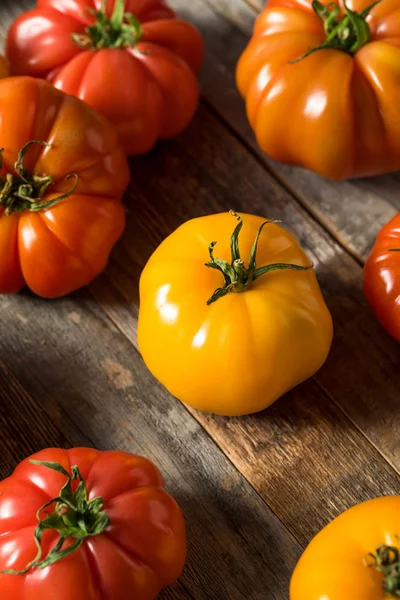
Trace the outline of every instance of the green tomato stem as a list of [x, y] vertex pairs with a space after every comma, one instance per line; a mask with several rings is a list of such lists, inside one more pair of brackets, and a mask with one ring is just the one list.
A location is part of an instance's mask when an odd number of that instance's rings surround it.
[[140, 21], [133, 14], [124, 12], [125, 0], [115, 0], [114, 9], [110, 18], [106, 13], [106, 3], [104, 0], [99, 11], [92, 11], [95, 17], [95, 23], [85, 29], [84, 34], [72, 34], [72, 38], [75, 44], [81, 48], [87, 50], [99, 50], [107, 48], [112, 48], [117, 49], [129, 47], [134, 48], [143, 36], [143, 31]]
[[[51, 145], [43, 141], [29, 141], [19, 152], [17, 161], [14, 167], [16, 175], [8, 173], [5, 178], [0, 178], [0, 206], [4, 207], [4, 214], [7, 216], [17, 212], [22, 212], [26, 210], [36, 212], [49, 209], [61, 201], [71, 196], [75, 191], [80, 180], [76, 174], [71, 174], [67, 175], [66, 179], [75, 178], [75, 182], [72, 188], [66, 193], [47, 202], [42, 201], [43, 197], [53, 183], [53, 177], [45, 175], [30, 174], [24, 166], [24, 160], [27, 153], [31, 146], [36, 145], [41, 145], [50, 148]], [[2, 166], [2, 154], [5, 149], [0, 149], [0, 169]]]
[[304, 59], [314, 53], [321, 50], [328, 49], [334, 49], [345, 52], [352, 55], [356, 54], [362, 47], [370, 41], [371, 37], [370, 29], [366, 19], [374, 7], [383, 0], [376, 0], [360, 13], [353, 11], [344, 3], [345, 15], [341, 16], [339, 5], [334, 2], [324, 5], [318, 0], [313, 0], [312, 7], [315, 13], [323, 22], [326, 35], [326, 39], [324, 43], [316, 47], [312, 48], [302, 56], [291, 62], [292, 64]]
[[[34, 534], [35, 542], [38, 550], [35, 558], [22, 571], [8, 570], [1, 571], [3, 574], [14, 575], [24, 575], [34, 569], [43, 569], [63, 559], [77, 550], [88, 536], [98, 536], [105, 531], [109, 524], [109, 518], [103, 510], [103, 499], [99, 497], [89, 501], [86, 484], [77, 466], [72, 466], [70, 475], [59, 463], [30, 460], [32, 464], [48, 468], [65, 476], [67, 480], [59, 495], [48, 502], [39, 509], [37, 513], [38, 524]], [[42, 538], [45, 530], [55, 530], [60, 535], [58, 542], [45, 558], [43, 558]], [[47, 509], [55, 504], [54, 512], [42, 519], [42, 513], [48, 514]], [[74, 540], [68, 547], [64, 547], [67, 540]], [[78, 482], [77, 486], [72, 482]]]
[[214, 257], [214, 249], [217, 242], [212, 242], [209, 246], [210, 261], [204, 266], [217, 270], [222, 273], [225, 281], [224, 285], [216, 290], [206, 303], [210, 305], [222, 297], [232, 292], [237, 293], [243, 292], [247, 290], [255, 280], [267, 273], [278, 270], [286, 270], [305, 271], [313, 268], [313, 265], [305, 267], [300, 265], [281, 263], [276, 263], [257, 268], [256, 262], [256, 258], [259, 239], [264, 226], [270, 223], [274, 223], [277, 221], [265, 221], [259, 228], [250, 254], [249, 265], [246, 269], [244, 262], [241, 258], [239, 244], [239, 235], [243, 226], [243, 219], [233, 211], [229, 213], [239, 221], [231, 237], [230, 243], [231, 253], [231, 262]]
[[397, 598], [400, 597], [400, 552], [398, 548], [392, 546], [382, 545], [375, 552], [368, 555], [368, 559], [372, 559], [368, 566], [372, 567], [384, 575], [383, 582], [383, 592], [389, 597]]

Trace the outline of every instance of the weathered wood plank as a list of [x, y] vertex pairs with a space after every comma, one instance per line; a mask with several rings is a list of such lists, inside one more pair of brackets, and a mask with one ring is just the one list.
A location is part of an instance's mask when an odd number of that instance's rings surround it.
[[43, 439], [50, 445], [58, 447], [70, 447], [69, 442], [52, 421], [27, 393], [13, 374], [0, 359], [0, 474], [0, 480], [10, 475], [17, 463], [30, 454], [43, 448]]
[[265, 4], [264, 0], [245, 0], [245, 1], [250, 7], [252, 9], [258, 12], [259, 11], [263, 8]]
[[[192, 127], [176, 141], [161, 145], [149, 156], [132, 160], [133, 183], [127, 199], [128, 211], [127, 232], [115, 253], [106, 275], [114, 291], [99, 280], [90, 288], [105, 310], [132, 343], [136, 343], [136, 324], [138, 297], [136, 282], [147, 257], [164, 237], [187, 218], [230, 209], [253, 212], [279, 219], [302, 240], [315, 264], [336, 324], [337, 331], [331, 356], [327, 364], [315, 378], [319, 388], [311, 382], [300, 387], [264, 414], [245, 419], [225, 420], [192, 412], [282, 519], [304, 541], [309, 530], [314, 531], [332, 516], [360, 499], [396, 490], [398, 482], [378, 453], [373, 450], [332, 404], [322, 388], [396, 467], [400, 468], [399, 439], [392, 433], [399, 426], [397, 413], [400, 349], [376, 324], [360, 290], [361, 268], [265, 171], [221, 125], [209, 111], [202, 107]], [[278, 474], [289, 474], [284, 494], [291, 502], [282, 502], [282, 486], [276, 483]], [[296, 503], [296, 495], [302, 493], [302, 500]], [[295, 465], [297, 478], [290, 476]], [[371, 469], [378, 464], [378, 468], [371, 477]], [[385, 396], [385, 409], [379, 404]], [[348, 456], [354, 453], [355, 463]]]
[[210, 415], [201, 415], [200, 420], [233, 462], [238, 465], [243, 473], [263, 498], [270, 499], [270, 505], [278, 516], [294, 533], [301, 543], [305, 544], [330, 520], [360, 501], [381, 495], [398, 494], [399, 478], [381, 458], [350, 424], [347, 418], [328, 399], [317, 386], [303, 385], [288, 395], [269, 410], [258, 416], [247, 417], [243, 422], [233, 419], [228, 420]]
[[22, 12], [28, 10], [34, 6], [34, 1], [30, 0], [0, 0], [0, 47], [2, 47], [5, 38], [7, 33], [7, 30], [12, 21]]
[[[187, 520], [189, 539], [189, 559], [182, 582], [186, 592], [180, 598], [263, 599], [287, 600], [286, 586], [300, 549], [271, 511], [217, 447], [203, 429], [181, 405], [167, 395], [161, 387], [153, 382], [136, 351], [128, 341], [110, 322], [99, 308], [84, 292], [74, 297], [51, 303], [43, 301], [26, 294], [0, 298], [0, 355], [5, 364], [12, 365], [13, 372], [25, 389], [53, 420], [53, 410], [61, 410], [93, 444], [102, 449], [119, 448], [145, 455], [160, 466], [170, 491], [182, 505]], [[32, 445], [46, 444], [53, 436], [39, 427], [32, 411], [25, 408], [23, 395], [17, 408], [25, 413], [10, 432], [11, 438], [19, 441], [16, 432], [20, 428], [20, 436], [34, 430]], [[8, 395], [8, 408], [4, 408], [4, 399], [0, 405], [0, 415], [8, 420], [14, 397]], [[63, 422], [59, 421], [58, 425], [62, 432]]]
[[[231, 21], [241, 30], [246, 33], [252, 28], [254, 21], [254, 11], [253, 13], [249, 11], [249, 6], [242, 2], [233, 2], [230, 0], [220, 0], [216, 3], [215, 0], [205, 0], [205, 3], [209, 5], [211, 9], [216, 10]], [[181, 7], [181, 3], [177, 7], [182, 14], [182, 7], [184, 10], [187, 6], [187, 3]]]
[[[301, 202], [335, 237], [353, 253], [361, 258], [366, 257], [379, 230], [400, 208], [400, 199], [398, 177], [393, 175], [367, 180], [332, 183], [310, 172], [279, 164], [267, 158], [259, 149], [247, 121], [244, 104], [236, 89], [235, 80], [235, 70], [238, 59], [248, 42], [255, 16], [255, 12], [242, 0], [193, 0], [189, 3], [184, 0], [172, 0], [172, 5], [199, 27], [205, 37], [207, 50], [204, 67], [201, 74], [201, 79], [203, 94], [219, 114], [240, 137], [246, 141], [263, 163], [273, 170], [276, 177], [281, 178], [288, 188]], [[236, 17], [238, 13], [241, 19], [239, 28]], [[286, 118], [296, 118], [289, 114]]]

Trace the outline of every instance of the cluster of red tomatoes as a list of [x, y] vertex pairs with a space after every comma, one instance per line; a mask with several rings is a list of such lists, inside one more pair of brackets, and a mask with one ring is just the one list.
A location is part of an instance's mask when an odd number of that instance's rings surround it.
[[[127, 156], [148, 152], [157, 141], [178, 135], [190, 123], [200, 98], [196, 75], [203, 61], [203, 40], [195, 27], [179, 19], [163, 0], [38, 0], [37, 7], [18, 18], [7, 33], [6, 60], [0, 60], [0, 293], [14, 293], [26, 286], [42, 297], [56, 298], [87, 284], [104, 269], [111, 250], [125, 228], [125, 212], [121, 201], [130, 177]], [[149, 369], [175, 396], [194, 407], [226, 415], [240, 415], [262, 410], [291, 388], [314, 374], [326, 360], [332, 341], [332, 321], [310, 262], [296, 240], [275, 222], [233, 213], [195, 219], [178, 228], [154, 253], [142, 274], [140, 285], [139, 346]], [[333, 179], [376, 174], [400, 168], [400, 0], [384, 0], [371, 4], [356, 0], [349, 6], [305, 0], [270, 0], [257, 22], [254, 35], [238, 66], [237, 85], [246, 99], [249, 118], [261, 147], [273, 158], [308, 168]], [[186, 552], [184, 517], [175, 501], [165, 492], [161, 474], [148, 460], [124, 453], [77, 449], [66, 451], [52, 449], [21, 463], [11, 477], [0, 484], [0, 597], [9, 600], [72, 598], [79, 600], [152, 600], [181, 574]], [[399, 511], [399, 498], [377, 500], [341, 517], [315, 540], [302, 558], [292, 580], [291, 600], [377, 600], [400, 595], [400, 558], [393, 536]], [[365, 293], [383, 325], [400, 342], [400, 217], [396, 217], [381, 233], [365, 269]], [[359, 574], [355, 584], [347, 581], [349, 561], [356, 561]], [[366, 521], [372, 527], [367, 546], [359, 535]], [[370, 552], [373, 570], [359, 561]], [[345, 546], [331, 546], [332, 532]], [[174, 370], [164, 358], [167, 354], [175, 356]], [[331, 569], [332, 556], [339, 565], [339, 572]], [[239, 319], [247, 314], [246, 328]]]

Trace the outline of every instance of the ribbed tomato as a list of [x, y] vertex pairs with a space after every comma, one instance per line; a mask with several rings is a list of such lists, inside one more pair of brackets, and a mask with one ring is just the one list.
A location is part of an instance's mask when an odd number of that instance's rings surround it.
[[144, 458], [124, 452], [105, 452], [84, 448], [70, 450], [46, 449], [21, 462], [10, 477], [0, 483], [0, 597], [5, 600], [154, 600], [162, 588], [170, 584], [180, 575], [184, 565], [186, 552], [185, 527], [181, 510], [173, 499], [165, 491], [162, 477], [154, 464]]
[[378, 174], [398, 170], [400, 166], [400, 38], [400, 13], [398, 0], [373, 1], [369, 0], [353, 0], [332, 2], [315, 0], [269, 0], [257, 21], [253, 37], [238, 63], [237, 78], [239, 89], [246, 100], [248, 116], [260, 146], [272, 159], [308, 168], [332, 179], [340, 179]]
[[38, 0], [36, 8], [18, 17], [8, 32], [6, 51], [12, 74], [47, 78], [59, 89], [77, 96], [105, 115], [116, 126], [127, 154], [139, 154], [150, 150], [158, 139], [171, 138], [181, 132], [191, 121], [198, 103], [199, 88], [196, 76], [203, 59], [203, 40], [199, 33], [191, 24], [179, 19], [163, 0], [45, 0]]
[[27, 286], [38, 295], [50, 298], [62, 296], [89, 283], [104, 269], [112, 247], [121, 235], [125, 225], [125, 215], [121, 200], [130, 176], [128, 164], [115, 131], [107, 121], [75, 97], [68, 96], [44, 81], [27, 77], [6, 78], [0, 82], [0, 122], [6, 124], [0, 131], [1, 160], [0, 179], [0, 293], [14, 293]]

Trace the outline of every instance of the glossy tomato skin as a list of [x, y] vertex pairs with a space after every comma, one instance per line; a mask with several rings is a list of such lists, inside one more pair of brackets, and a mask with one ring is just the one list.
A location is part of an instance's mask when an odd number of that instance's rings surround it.
[[[118, 49], [82, 50], [72, 40], [71, 35], [75, 33], [82, 34], [87, 26], [95, 20], [89, 9], [100, 10], [102, 0], [39, 0], [36, 8], [19, 17], [10, 28], [7, 40], [7, 56], [10, 62], [12, 74], [47, 78], [59, 89], [79, 97], [108, 118], [117, 129], [127, 155], [145, 153], [152, 148], [158, 139], [172, 138], [185, 129], [193, 117], [199, 98], [199, 88], [196, 75], [201, 65], [204, 51], [202, 38], [197, 30], [190, 24], [179, 19], [163, 0], [125, 0], [125, 12], [134, 14], [142, 23], [143, 36], [134, 48]], [[110, 0], [107, 5], [107, 14], [111, 16], [115, 0]]]
[[[33, 535], [36, 524], [36, 511], [50, 499], [57, 496], [65, 482], [65, 477], [44, 467], [33, 465], [29, 459], [58, 462], [68, 471], [77, 464], [87, 484], [90, 499], [101, 496], [104, 501], [104, 509], [110, 520], [109, 526], [102, 535], [87, 538], [79, 549], [68, 557], [42, 570], [33, 570], [24, 576], [0, 575], [0, 598], [14, 600], [92, 600], [155, 600], [161, 589], [176, 580], [180, 575], [184, 565], [186, 552], [185, 527], [181, 510], [173, 499], [165, 491], [162, 477], [157, 468], [147, 459], [124, 452], [104, 452], [83, 448], [69, 450], [49, 449], [38, 453], [20, 463], [12, 476], [0, 483], [0, 571], [5, 569], [22, 570], [36, 553]], [[44, 537], [46, 549], [51, 548], [57, 538], [53, 532], [47, 532]]]
[[[371, 253], [365, 265], [363, 278], [364, 292], [379, 321], [383, 326], [396, 340], [400, 342], [400, 214], [398, 214], [381, 230]], [[390, 250], [399, 250], [394, 252]]]
[[[180, 227], [163, 242], [148, 261], [140, 279], [140, 306], [138, 328], [138, 340], [141, 353], [150, 371], [173, 395], [194, 408], [224, 415], [243, 415], [263, 410], [286, 392], [315, 373], [326, 360], [332, 340], [332, 321], [318, 285], [314, 271], [277, 271], [265, 274], [242, 293], [230, 293], [209, 306], [205, 303], [223, 283], [222, 274], [206, 266], [209, 242], [216, 241], [215, 253], [217, 257], [230, 261], [230, 239], [234, 226], [232, 215], [225, 213], [191, 220]], [[281, 262], [307, 266], [310, 262], [294, 238], [278, 225], [270, 223], [264, 229], [259, 240], [257, 266]], [[262, 219], [244, 214], [239, 243], [242, 258], [248, 257]]]
[[367, 567], [366, 561], [369, 553], [374, 553], [380, 545], [398, 546], [397, 532], [400, 515], [400, 496], [389, 496], [371, 500], [356, 506], [345, 512], [332, 522], [313, 539], [302, 556], [294, 572], [290, 587], [290, 600], [384, 600], [388, 597], [383, 590], [383, 577], [376, 569]]
[[121, 200], [130, 176], [128, 164], [115, 131], [108, 122], [78, 99], [62, 93], [45, 81], [24, 77], [15, 77], [0, 81], [0, 121], [8, 125], [1, 130], [0, 145], [4, 147], [2, 177], [9, 173], [15, 173], [14, 168], [18, 153], [27, 142], [34, 140], [47, 141], [51, 147], [35, 146], [29, 150], [24, 161], [25, 168], [31, 173], [52, 176], [54, 183], [42, 199], [44, 203], [62, 195], [74, 185], [75, 177], [65, 180], [69, 174], [77, 175], [79, 182], [76, 191], [68, 198], [48, 209], [37, 212], [23, 211], [7, 216], [0, 206], [0, 293], [14, 293], [27, 286], [38, 295], [48, 298], [63, 296], [89, 283], [104, 269], [113, 246], [122, 234], [125, 223], [125, 215]]
[[[400, 14], [397, 1], [385, 0], [373, 8], [367, 20], [371, 33], [371, 40], [353, 56], [342, 51], [329, 49], [318, 51], [292, 65], [291, 62], [325, 41], [323, 24], [313, 11], [310, 0], [270, 0], [258, 19], [252, 40], [239, 61], [237, 71], [237, 81], [240, 92], [246, 100], [249, 121], [256, 134], [259, 145], [273, 159], [307, 168], [334, 180], [378, 174], [398, 170], [400, 166], [400, 107], [395, 100], [400, 92], [399, 74], [400, 54]], [[370, 4], [369, 0], [351, 0], [346, 4], [350, 9], [360, 12]]]

